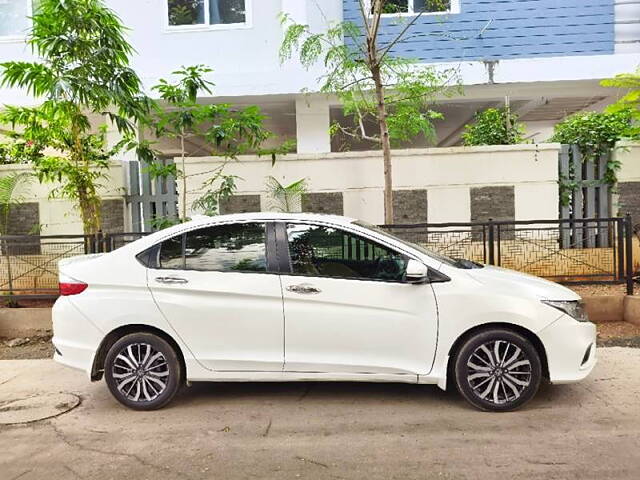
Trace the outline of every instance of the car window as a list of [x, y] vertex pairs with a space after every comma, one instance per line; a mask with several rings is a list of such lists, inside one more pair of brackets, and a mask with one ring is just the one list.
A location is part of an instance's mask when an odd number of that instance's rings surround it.
[[393, 281], [404, 281], [408, 257], [375, 242], [339, 229], [324, 226], [301, 224], [287, 224], [287, 233], [293, 274], [327, 277], [363, 279]]
[[158, 258], [158, 266], [162, 269], [184, 269], [183, 244], [183, 235], [179, 235], [162, 242]]
[[196, 230], [187, 233], [185, 245], [185, 259], [186, 269], [203, 271], [240, 272], [265, 272], [267, 268], [265, 239], [265, 223], [239, 223], [237, 224], [219, 225]]

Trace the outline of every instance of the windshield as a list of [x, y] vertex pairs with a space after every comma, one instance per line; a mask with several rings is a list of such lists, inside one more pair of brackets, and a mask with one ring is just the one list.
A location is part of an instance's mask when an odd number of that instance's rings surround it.
[[353, 224], [384, 235], [392, 238], [397, 241], [418, 251], [436, 260], [453, 267], [459, 268], [463, 268], [460, 260], [450, 258], [450, 257], [437, 253], [420, 245], [403, 239], [379, 227], [364, 221], [358, 220], [352, 222]]

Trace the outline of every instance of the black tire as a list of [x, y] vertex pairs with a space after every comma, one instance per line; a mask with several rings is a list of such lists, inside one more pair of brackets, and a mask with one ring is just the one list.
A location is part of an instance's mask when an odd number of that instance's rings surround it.
[[517, 333], [504, 329], [488, 329], [480, 332], [465, 341], [454, 358], [454, 373], [457, 389], [470, 404], [481, 410], [499, 412], [510, 411], [520, 408], [534, 397], [538, 390], [542, 376], [542, 367], [539, 353], [529, 340]]
[[133, 333], [120, 338], [109, 350], [105, 360], [104, 370], [106, 383], [111, 393], [120, 403], [134, 410], [154, 410], [162, 408], [172, 400], [181, 387], [183, 374], [180, 362], [176, 351], [167, 341], [151, 333]]

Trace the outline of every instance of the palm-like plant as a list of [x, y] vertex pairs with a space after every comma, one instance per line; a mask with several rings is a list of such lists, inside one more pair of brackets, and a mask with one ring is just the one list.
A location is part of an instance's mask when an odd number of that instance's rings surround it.
[[268, 176], [266, 186], [272, 201], [271, 208], [280, 212], [289, 213], [297, 212], [301, 211], [302, 203], [302, 197], [308, 190], [307, 178], [300, 179], [286, 186], [282, 185], [274, 176]]
[[32, 181], [33, 177], [31, 174], [24, 172], [18, 172], [0, 178], [0, 235], [6, 235], [8, 232], [9, 221], [12, 207], [22, 202], [24, 198], [23, 191], [21, 195], [21, 188], [25, 186]]

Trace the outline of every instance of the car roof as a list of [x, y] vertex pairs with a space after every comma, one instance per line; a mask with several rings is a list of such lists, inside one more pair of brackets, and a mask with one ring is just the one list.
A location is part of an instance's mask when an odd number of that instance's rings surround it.
[[221, 222], [222, 223], [232, 221], [249, 221], [253, 220], [270, 221], [284, 220], [285, 221], [321, 221], [345, 225], [350, 224], [357, 219], [343, 216], [313, 213], [292, 213], [270, 212], [253, 212], [249, 213], [244, 213], [214, 216], [198, 215], [193, 217], [188, 224], [195, 225], [208, 224]]

